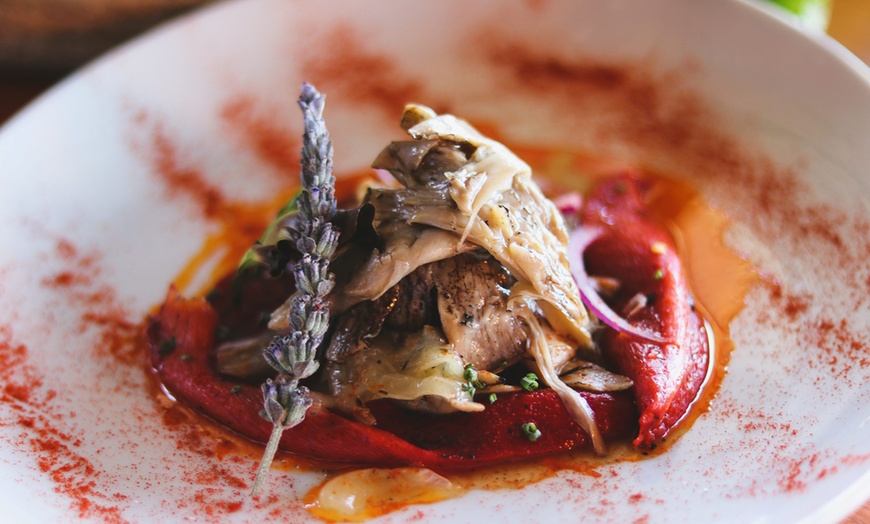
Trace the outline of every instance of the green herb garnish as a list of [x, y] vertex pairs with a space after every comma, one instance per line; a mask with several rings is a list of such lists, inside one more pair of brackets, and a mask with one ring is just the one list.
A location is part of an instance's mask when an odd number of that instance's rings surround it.
[[463, 374], [465, 380], [471, 383], [477, 383], [479, 375], [475, 368], [473, 364], [467, 364], [464, 368], [464, 376]]
[[529, 391], [533, 391], [539, 388], [538, 376], [534, 373], [529, 373], [520, 380], [520, 385], [524, 390]]
[[522, 425], [522, 430], [528, 439], [533, 442], [540, 438], [542, 434], [540, 430], [536, 426], [534, 422], [530, 422]]
[[463, 376], [466, 382], [462, 385], [462, 389], [468, 393], [473, 398], [476, 393], [477, 389], [483, 388], [484, 384], [479, 379], [479, 375], [473, 364], [469, 363], [464, 367]]

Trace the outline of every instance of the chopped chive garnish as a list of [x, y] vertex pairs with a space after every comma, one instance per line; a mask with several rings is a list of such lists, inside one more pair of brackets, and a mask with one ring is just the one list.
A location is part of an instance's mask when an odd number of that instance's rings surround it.
[[464, 368], [463, 378], [467, 381], [462, 385], [462, 389], [468, 393], [473, 398], [478, 389], [484, 387], [484, 384], [479, 379], [479, 375], [473, 364], [469, 363]]
[[653, 276], [654, 280], [660, 280], [663, 278], [664, 274], [663, 270], [661, 269], [657, 269]]
[[533, 422], [529, 422], [522, 425], [522, 430], [529, 440], [533, 442], [542, 436], [540, 431]]
[[242, 389], [243, 388], [239, 385], [235, 385], [230, 391], [231, 394], [238, 394]]
[[467, 364], [464, 369], [464, 379], [471, 383], [475, 383], [478, 382], [478, 373], [475, 368], [473, 364]]
[[488, 398], [490, 403], [494, 403], [497, 399], [497, 395], [495, 393], [491, 393]]
[[183, 354], [180, 356], [180, 360], [185, 361], [189, 360], [193, 357], [189, 354]]
[[529, 391], [533, 391], [539, 388], [538, 378], [535, 373], [529, 373], [520, 380], [520, 385], [524, 390]]

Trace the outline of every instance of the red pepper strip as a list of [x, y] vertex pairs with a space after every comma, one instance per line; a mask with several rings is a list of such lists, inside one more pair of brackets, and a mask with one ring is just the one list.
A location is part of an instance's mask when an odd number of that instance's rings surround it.
[[[302, 423], [282, 434], [280, 449], [303, 456], [333, 463], [364, 464], [382, 466], [415, 465], [446, 471], [466, 469], [589, 447], [589, 438], [569, 417], [557, 396], [547, 389], [535, 392], [503, 394], [483, 412], [434, 415], [411, 412], [384, 401], [372, 403], [370, 407], [378, 420], [379, 427], [365, 426], [321, 407], [311, 408]], [[158, 314], [149, 320], [148, 333], [152, 363], [164, 385], [180, 402], [255, 441], [266, 442], [272, 426], [258, 415], [263, 404], [259, 387], [220, 377], [211, 365], [215, 339], [214, 332], [222, 318], [205, 299], [185, 299], [171, 289]], [[630, 437], [636, 429], [636, 411], [630, 394], [591, 394], [584, 394], [596, 413], [596, 418], [606, 439], [611, 441]], [[534, 422], [543, 434], [537, 441], [531, 442], [520, 427], [527, 422]]]
[[[576, 449], [591, 449], [591, 441], [585, 432], [572, 419], [556, 393], [549, 388], [530, 392], [516, 392], [499, 395], [493, 404], [484, 399], [477, 399], [487, 404], [485, 411], [474, 413], [456, 413], [438, 416], [404, 410], [389, 402], [380, 402], [373, 409], [380, 427], [423, 449], [437, 451], [443, 459], [437, 463], [429, 463], [430, 467], [451, 469], [500, 463]], [[611, 394], [581, 392], [593, 410], [600, 429], [606, 441], [628, 438], [636, 429], [636, 412], [630, 391]], [[522, 430], [522, 424], [532, 421], [541, 432], [541, 436], [533, 442]]]
[[[644, 188], [640, 180], [630, 175], [607, 179], [592, 191], [582, 214], [583, 224], [603, 228], [603, 234], [587, 248], [584, 259], [589, 275], [614, 278], [621, 283], [618, 292], [606, 301], [617, 312], [624, 312], [629, 322], [661, 335], [669, 343], [661, 344], [640, 340], [607, 327], [601, 335], [600, 343], [606, 356], [612, 359], [620, 373], [632, 378], [640, 417], [640, 430], [633, 444], [642, 449], [654, 449], [685, 414], [698, 393], [707, 373], [709, 349], [703, 321], [694, 311], [685, 277], [672, 239], [666, 229], [645, 215]], [[629, 314], [625, 309], [633, 309], [629, 304], [637, 294], [644, 294], [648, 304]]]

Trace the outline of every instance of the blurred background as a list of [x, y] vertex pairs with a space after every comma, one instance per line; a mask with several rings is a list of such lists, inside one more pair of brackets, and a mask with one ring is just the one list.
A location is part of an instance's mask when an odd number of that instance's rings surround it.
[[0, 124], [6, 120], [26, 103], [82, 65], [109, 49], [165, 21], [216, 0], [0, 0]]
[[[166, 20], [218, 0], [0, 0], [0, 123], [4, 122], [27, 103], [77, 68], [115, 46]], [[786, 19], [808, 31], [827, 31], [866, 63], [870, 63], [870, 0], [753, 0], [781, 13]]]

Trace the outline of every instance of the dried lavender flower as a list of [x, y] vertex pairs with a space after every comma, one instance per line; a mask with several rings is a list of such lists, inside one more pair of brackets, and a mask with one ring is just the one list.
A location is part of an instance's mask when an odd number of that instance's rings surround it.
[[301, 167], [302, 189], [296, 200], [298, 213], [293, 222], [294, 228], [284, 228], [282, 232], [293, 242], [302, 256], [293, 269], [297, 290], [287, 301], [290, 313], [289, 332], [276, 335], [263, 352], [264, 358], [279, 374], [275, 380], [268, 380], [262, 386], [264, 401], [263, 417], [272, 422], [274, 428], [260, 464], [252, 490], [253, 497], [258, 494], [275, 454], [282, 432], [299, 424], [313, 403], [308, 389], [300, 385], [300, 381], [312, 375], [320, 367], [315, 355], [329, 326], [329, 312], [327, 303], [324, 299], [334, 286], [334, 276], [329, 271], [329, 262], [337, 247], [339, 232], [330, 221], [336, 213], [337, 205], [334, 194], [333, 157], [332, 144], [322, 116], [325, 99], [311, 84], [303, 84], [299, 103], [304, 119], [304, 128]]

